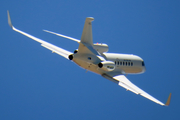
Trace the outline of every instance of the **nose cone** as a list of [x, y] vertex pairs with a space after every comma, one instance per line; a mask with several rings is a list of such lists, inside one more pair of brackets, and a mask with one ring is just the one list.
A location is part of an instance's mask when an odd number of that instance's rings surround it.
[[143, 74], [146, 70], [146, 67], [144, 67], [146, 66], [142, 67], [142, 72]]

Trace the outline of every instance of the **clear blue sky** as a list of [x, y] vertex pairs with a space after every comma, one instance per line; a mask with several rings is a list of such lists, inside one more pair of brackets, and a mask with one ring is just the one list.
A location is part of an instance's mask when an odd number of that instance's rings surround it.
[[[137, 0], [118, 0], [114, 1], [100, 0], [68, 0], [2, 0], [0, 2], [0, 70], [0, 120], [54, 120], [58, 119], [65, 120], [120, 120], [118, 119], [127, 120], [133, 119], [138, 120], [176, 120], [180, 119], [179, 111], [180, 107], [179, 103], [180, 99], [180, 81], [179, 77], [180, 59], [180, 6], [179, 0]], [[133, 93], [126, 90], [94, 73], [88, 72], [62, 57], [40, 46], [40, 44], [10, 29], [7, 22], [7, 10], [10, 11], [12, 21], [15, 27], [30, 34], [70, 51], [74, 51], [78, 47], [77, 43], [42, 31], [42, 29], [46, 29], [80, 39], [84, 23], [86, 17], [94, 17], [93, 28], [93, 38], [94, 42], [102, 42], [109, 45], [109, 52], [134, 54], [142, 57], [145, 62], [147, 70], [144, 74], [127, 76], [132, 82], [161, 101], [165, 103], [169, 94], [172, 91], [172, 100], [169, 107], [164, 107]]]

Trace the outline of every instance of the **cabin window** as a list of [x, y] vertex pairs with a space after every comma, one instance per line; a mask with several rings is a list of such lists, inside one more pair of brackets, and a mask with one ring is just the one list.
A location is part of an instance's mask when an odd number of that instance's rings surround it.
[[123, 61], [123, 67], [125, 63]]
[[145, 66], [144, 62], [142, 62], [142, 66]]
[[128, 66], [130, 66], [130, 62], [128, 62]]
[[115, 60], [115, 64], [116, 66], [116, 62]]
[[119, 60], [117, 64], [119, 65]]
[[122, 65], [122, 62], [120, 62], [120, 65]]
[[133, 62], [131, 62], [131, 66], [133, 66]]
[[126, 65], [127, 67], [127, 63], [126, 61]]

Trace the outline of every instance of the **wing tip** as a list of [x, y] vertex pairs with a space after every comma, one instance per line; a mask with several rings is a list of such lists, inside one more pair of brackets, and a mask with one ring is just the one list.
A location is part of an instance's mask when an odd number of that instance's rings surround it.
[[170, 105], [171, 97], [171, 93], [170, 93], [166, 103], [165, 106], [169, 106]]
[[13, 27], [10, 16], [9, 11], [10, 10], [7, 10], [8, 22], [9, 25], [12, 29]]

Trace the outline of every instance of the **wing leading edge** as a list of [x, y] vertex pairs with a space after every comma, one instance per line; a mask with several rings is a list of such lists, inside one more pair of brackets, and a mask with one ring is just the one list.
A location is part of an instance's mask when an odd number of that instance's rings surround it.
[[42, 44], [40, 45], [52, 51], [53, 52], [58, 54], [66, 58], [66, 59], [70, 59], [68, 57], [71, 53], [72, 55], [72, 53], [68, 51], [54, 45], [38, 38], [31, 35], [15, 28], [12, 24], [10, 17], [9, 11], [7, 11], [8, 17], [8, 23], [11, 28], [15, 31], [20, 33], [38, 42]]
[[112, 77], [106, 74], [103, 74], [102, 76], [116, 83], [120, 86], [124, 88], [128, 91], [130, 91], [134, 93], [142, 96], [154, 102], [163, 106], [168, 106], [170, 104], [171, 94], [170, 92], [167, 102], [166, 103], [166, 104], [163, 103], [147, 93], [135, 85], [130, 81], [123, 75], [119, 75]]

